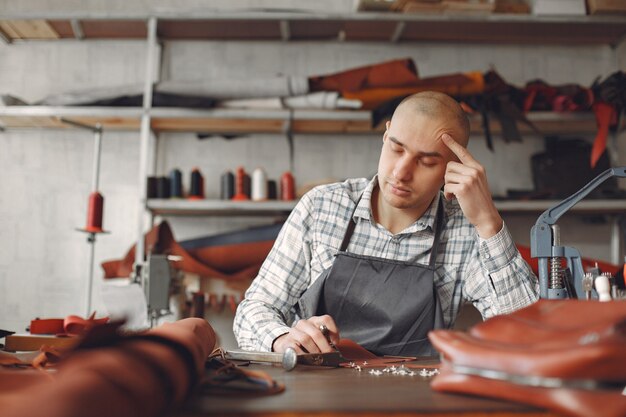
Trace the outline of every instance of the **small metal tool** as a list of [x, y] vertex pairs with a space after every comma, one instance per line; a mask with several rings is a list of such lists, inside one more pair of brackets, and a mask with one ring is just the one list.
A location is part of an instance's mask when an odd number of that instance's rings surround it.
[[336, 351], [338, 351], [337, 347], [334, 344], [331, 340], [330, 337], [329, 330], [326, 325], [322, 324], [318, 327], [332, 348]]
[[593, 289], [593, 285], [594, 281], [593, 274], [589, 272], [586, 272], [584, 276], [582, 282], [583, 292], [584, 290], [586, 300], [590, 300]]
[[224, 352], [224, 358], [230, 360], [240, 360], [264, 363], [281, 364], [286, 371], [290, 371], [295, 368], [295, 367], [298, 362], [298, 356], [293, 348], [287, 348], [284, 353], [272, 352], [261, 352], [238, 350], [228, 350]]

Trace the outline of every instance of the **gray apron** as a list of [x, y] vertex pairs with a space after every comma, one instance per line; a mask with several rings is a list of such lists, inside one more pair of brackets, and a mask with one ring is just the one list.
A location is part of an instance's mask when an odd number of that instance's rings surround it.
[[303, 318], [328, 314], [333, 318], [339, 329], [341, 337], [351, 339], [377, 355], [428, 356], [437, 354], [426, 336], [430, 330], [443, 327], [443, 318], [437, 293], [434, 284], [435, 263], [443, 220], [443, 202], [440, 200], [435, 221], [434, 240], [428, 265], [424, 265], [350, 253], [346, 251], [356, 224], [351, 216], [340, 248], [332, 265], [303, 294], [296, 306], [297, 314]]

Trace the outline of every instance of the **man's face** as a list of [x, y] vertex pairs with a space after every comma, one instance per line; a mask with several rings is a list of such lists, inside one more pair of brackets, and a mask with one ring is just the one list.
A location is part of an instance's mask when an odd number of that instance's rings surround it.
[[388, 125], [383, 140], [383, 144], [378, 167], [378, 177], [381, 195], [383, 199], [382, 203], [397, 209], [422, 211], [427, 208], [444, 183], [444, 176], [447, 163], [454, 156], [441, 140], [441, 135], [448, 132], [454, 139], [459, 135], [447, 120], [422, 114], [414, 114], [396, 115]]

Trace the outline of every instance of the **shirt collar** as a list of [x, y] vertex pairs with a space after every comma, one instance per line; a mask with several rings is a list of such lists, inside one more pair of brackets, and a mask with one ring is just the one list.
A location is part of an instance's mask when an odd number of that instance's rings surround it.
[[[375, 175], [364, 190], [352, 217], [356, 222], [359, 219], [368, 220], [374, 225], [374, 220], [371, 207], [372, 205], [372, 193], [374, 188], [378, 186], [378, 177]], [[424, 214], [411, 225], [401, 232], [399, 234], [406, 234], [424, 230], [429, 227], [433, 231], [437, 210], [440, 203], [440, 194], [438, 194]]]

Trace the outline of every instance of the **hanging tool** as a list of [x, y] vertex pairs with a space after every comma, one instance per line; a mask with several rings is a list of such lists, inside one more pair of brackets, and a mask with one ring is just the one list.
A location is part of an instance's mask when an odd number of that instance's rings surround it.
[[[613, 177], [626, 178], [626, 167], [609, 168], [599, 175], [578, 191], [556, 205], [542, 213], [531, 230], [531, 256], [538, 259], [540, 291], [540, 297], [552, 299], [575, 298], [590, 291], [589, 279], [585, 277], [582, 265], [580, 252], [574, 248], [561, 245], [559, 229], [556, 223], [561, 216], [606, 180]], [[567, 262], [567, 268], [562, 268], [561, 263], [564, 258]], [[569, 284], [573, 284], [568, 291]]]

